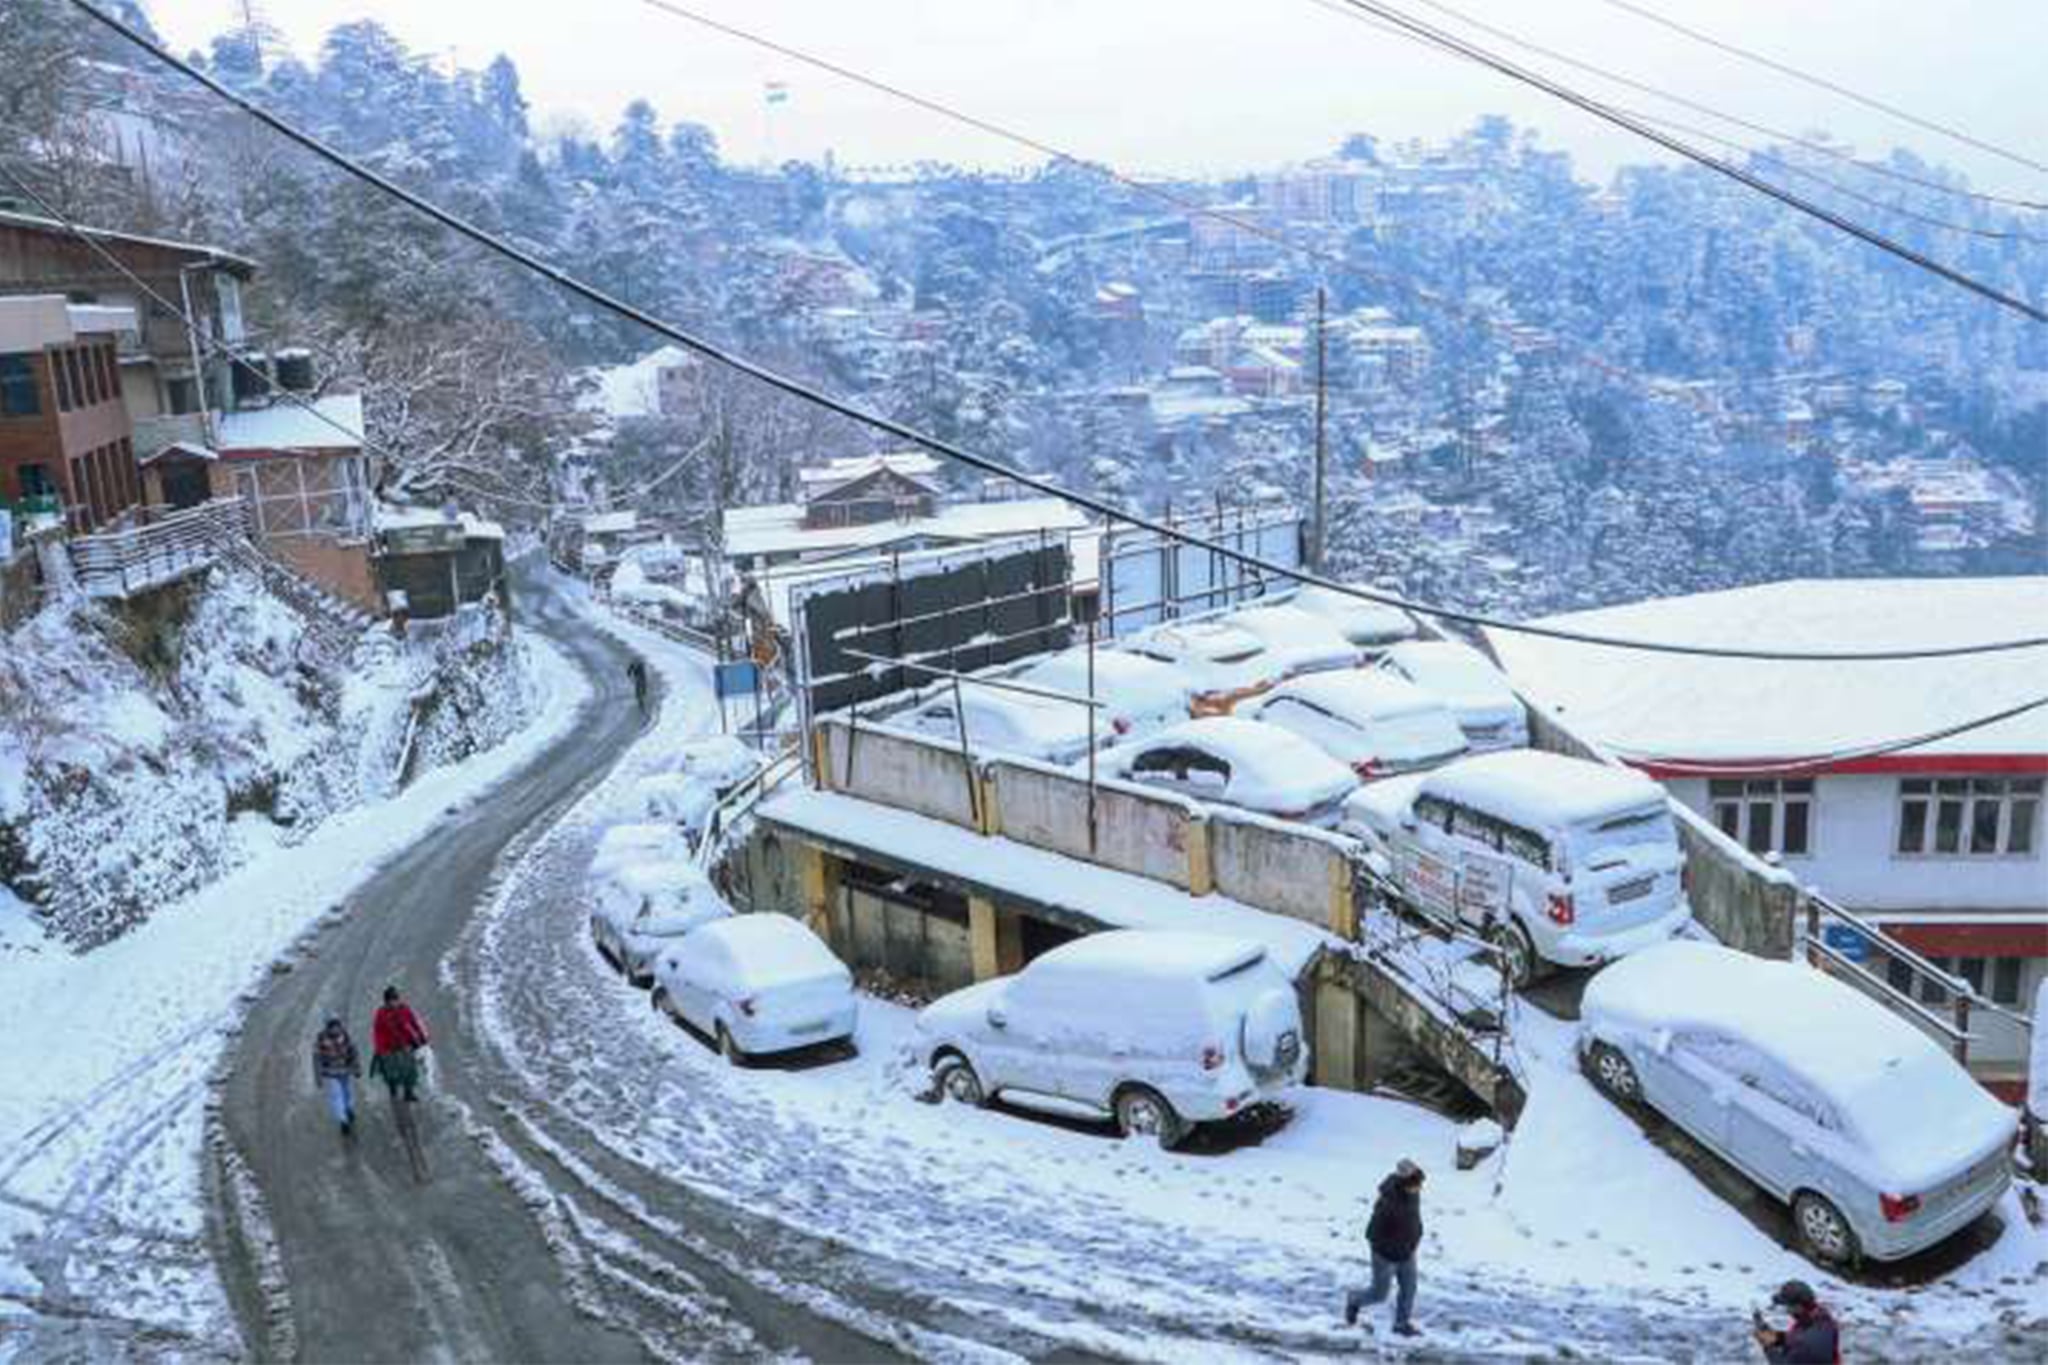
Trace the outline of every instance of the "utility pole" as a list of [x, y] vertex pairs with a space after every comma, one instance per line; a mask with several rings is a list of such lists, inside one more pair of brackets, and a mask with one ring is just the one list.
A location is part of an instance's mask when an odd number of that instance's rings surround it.
[[1316, 385], [1314, 449], [1313, 502], [1311, 529], [1310, 566], [1317, 573], [1323, 572], [1326, 544], [1326, 417], [1327, 401], [1325, 366], [1326, 356], [1325, 333], [1325, 288], [1319, 284], [1316, 295]]

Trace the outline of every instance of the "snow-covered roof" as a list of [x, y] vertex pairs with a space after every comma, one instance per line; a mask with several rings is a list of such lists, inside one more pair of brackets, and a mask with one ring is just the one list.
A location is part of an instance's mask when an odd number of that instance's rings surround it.
[[1275, 656], [1276, 660], [1288, 671], [1347, 666], [1356, 663], [1360, 654], [1327, 618], [1283, 602], [1277, 605], [1249, 607], [1230, 614], [1226, 623], [1259, 639]]
[[638, 513], [631, 508], [587, 515], [582, 520], [582, 529], [585, 535], [619, 534], [635, 530], [638, 525]]
[[661, 415], [659, 376], [663, 370], [695, 368], [700, 362], [695, 355], [678, 346], [671, 345], [662, 347], [627, 365], [594, 369], [588, 373], [595, 382], [594, 390], [584, 398], [584, 407], [604, 412], [615, 419], [648, 418]]
[[887, 853], [1015, 901], [1062, 910], [1093, 923], [1119, 928], [1192, 929], [1245, 938], [1264, 944], [1277, 965], [1291, 976], [1297, 975], [1320, 948], [1341, 942], [1325, 931], [1304, 922], [1261, 911], [1219, 894], [1195, 897], [1165, 883], [1095, 865], [998, 837], [986, 837], [928, 817], [831, 792], [797, 789], [777, 793], [756, 808], [760, 818], [834, 842]]
[[[1539, 707], [1555, 712], [1571, 729], [1628, 757], [1728, 760], [1781, 759], [1833, 753], [1925, 734], [2020, 704], [2041, 694], [2048, 649], [2028, 649], [1918, 661], [1788, 662], [1703, 658], [1575, 644], [1495, 630], [1489, 639], [1513, 678]], [[2048, 617], [2048, 576], [1979, 579], [1793, 580], [1544, 618], [1542, 623], [1632, 639], [1812, 651], [1863, 651], [1944, 647], [2037, 634]], [[2048, 712], [2039, 710], [1892, 754], [1891, 763], [1986, 755], [2048, 756]]]
[[394, 505], [380, 502], [374, 505], [372, 515], [375, 529], [380, 532], [411, 530], [437, 526], [460, 526], [466, 538], [503, 540], [504, 529], [498, 524], [459, 510]]
[[807, 502], [885, 469], [904, 478], [929, 486], [934, 485], [940, 465], [935, 458], [922, 452], [912, 451], [895, 453], [833, 458], [821, 464], [798, 469], [800, 499]]
[[220, 265], [243, 277], [253, 274], [257, 269], [255, 261], [212, 246], [90, 227], [79, 227], [29, 214], [0, 210], [0, 226], [25, 228], [64, 237], [83, 235], [102, 242], [115, 242], [157, 248], [198, 257], [209, 263]]
[[1665, 794], [1657, 784], [1633, 770], [1541, 750], [1513, 749], [1460, 758], [1426, 776], [1424, 790], [1471, 806], [1501, 818], [1539, 830], [1590, 820], [1645, 805], [1664, 806]]
[[1084, 511], [1060, 498], [1034, 498], [938, 506], [933, 516], [849, 526], [808, 527], [803, 524], [804, 508], [798, 503], [725, 509], [723, 529], [726, 553], [733, 557], [773, 554], [819, 554], [842, 550], [878, 548], [909, 539], [929, 537], [949, 541], [984, 540], [1043, 531], [1060, 532], [1080, 529], [1088, 524]]
[[363, 403], [360, 394], [337, 394], [301, 402], [283, 401], [266, 408], [228, 412], [221, 418], [216, 446], [223, 453], [270, 451], [357, 450], [362, 448], [364, 425]]
[[1058, 963], [1060, 967], [1115, 974], [1132, 979], [1133, 985], [1145, 982], [1211, 979], [1241, 966], [1266, 950], [1257, 941], [1198, 931], [1164, 930], [1113, 930], [1087, 936], [1056, 947], [1033, 961], [1035, 971], [1038, 963]]

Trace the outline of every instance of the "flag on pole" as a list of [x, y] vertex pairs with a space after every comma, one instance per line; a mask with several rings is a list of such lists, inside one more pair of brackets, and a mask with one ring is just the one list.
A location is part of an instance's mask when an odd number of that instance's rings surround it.
[[764, 83], [765, 100], [767, 104], [772, 105], [786, 103], [789, 98], [788, 86], [784, 81], [772, 80]]

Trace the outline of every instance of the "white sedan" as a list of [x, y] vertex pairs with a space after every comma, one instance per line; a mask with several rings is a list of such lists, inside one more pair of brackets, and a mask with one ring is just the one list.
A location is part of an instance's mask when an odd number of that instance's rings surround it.
[[1349, 643], [1364, 651], [1377, 652], [1416, 635], [1419, 628], [1414, 618], [1402, 609], [1311, 584], [1287, 600], [1289, 605], [1322, 618], [1338, 630]]
[[[1137, 739], [1188, 718], [1194, 690], [1181, 670], [1158, 660], [1115, 649], [1097, 648], [1093, 658], [1093, 695], [1101, 704], [1096, 719], [1099, 740]], [[1084, 647], [1067, 649], [1032, 663], [1014, 675], [1018, 683], [1080, 697], [1090, 695], [1090, 651]]]
[[1259, 638], [1224, 621], [1198, 620], [1154, 626], [1133, 637], [1124, 647], [1133, 654], [1172, 666], [1186, 679], [1192, 691], [1191, 709], [1197, 714], [1216, 715], [1228, 713], [1239, 701], [1261, 692], [1280, 679], [1283, 671]]
[[1146, 739], [1114, 747], [1098, 759], [1098, 775], [1124, 779], [1199, 800], [1234, 806], [1276, 817], [1334, 828], [1341, 815], [1344, 798], [1359, 785], [1354, 773], [1307, 741], [1281, 728], [1231, 716], [1191, 720]]
[[987, 750], [1065, 764], [1087, 753], [1090, 737], [1088, 709], [1082, 702], [1068, 702], [963, 680], [957, 689], [950, 683], [934, 688], [906, 710], [888, 718], [889, 725], [957, 746], [961, 741], [963, 715], [967, 743], [971, 750]]
[[1287, 678], [1321, 671], [1355, 668], [1363, 659], [1362, 651], [1350, 643], [1330, 621], [1289, 603], [1245, 608], [1223, 618], [1227, 623], [1252, 635], [1265, 645], [1277, 673]]
[[1284, 684], [1250, 704], [1249, 718], [1290, 730], [1352, 769], [1362, 782], [1434, 768], [1467, 752], [1469, 745], [1455, 717], [1443, 702], [1400, 678], [1381, 673], [1351, 670], [1313, 674]]
[[629, 862], [599, 879], [591, 915], [592, 935], [601, 952], [636, 986], [651, 984], [656, 960], [675, 939], [733, 912], [701, 869], [690, 863], [668, 860]]
[[764, 911], [723, 919], [687, 934], [661, 955], [656, 968], [655, 1008], [711, 1037], [728, 1062], [738, 1063], [753, 1055], [791, 1051], [854, 1037], [858, 1009], [850, 971], [804, 923], [784, 915]]
[[1527, 714], [1508, 677], [1475, 648], [1451, 640], [1415, 640], [1396, 645], [1388, 650], [1378, 666], [1383, 670], [1413, 683], [1442, 699], [1454, 711], [1474, 752], [1523, 747], [1528, 743]]

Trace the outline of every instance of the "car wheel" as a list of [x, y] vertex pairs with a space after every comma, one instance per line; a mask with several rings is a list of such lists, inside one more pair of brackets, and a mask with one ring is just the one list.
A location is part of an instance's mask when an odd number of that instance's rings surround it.
[[1527, 931], [1517, 922], [1509, 920], [1495, 924], [1489, 935], [1490, 941], [1504, 957], [1507, 977], [1511, 988], [1517, 991], [1525, 989], [1536, 980], [1540, 973], [1539, 960]]
[[1114, 1103], [1115, 1117], [1119, 1131], [1125, 1138], [1146, 1137], [1155, 1139], [1161, 1148], [1168, 1149], [1175, 1145], [1185, 1133], [1184, 1125], [1168, 1101], [1148, 1088], [1133, 1086], [1121, 1092]]
[[670, 997], [665, 987], [657, 984], [650, 994], [650, 1004], [652, 1009], [669, 1016], [672, 1020], [675, 1016], [670, 1006]]
[[971, 1107], [979, 1107], [987, 1101], [983, 1085], [973, 1067], [965, 1058], [955, 1054], [950, 1054], [940, 1061], [935, 1071], [935, 1080], [940, 1096], [949, 1101]]
[[1825, 1266], [1852, 1266], [1860, 1256], [1856, 1233], [1836, 1206], [1823, 1196], [1807, 1191], [1796, 1196], [1791, 1207], [1799, 1249], [1811, 1259]]
[[1602, 1042], [1594, 1042], [1589, 1049], [1587, 1058], [1588, 1068], [1595, 1085], [1619, 1104], [1632, 1105], [1641, 1102], [1642, 1094], [1639, 1078], [1631, 1062], [1619, 1049]]
[[718, 1051], [727, 1063], [734, 1066], [744, 1065], [748, 1055], [738, 1047], [725, 1025], [721, 1022], [716, 1027], [716, 1040]]

